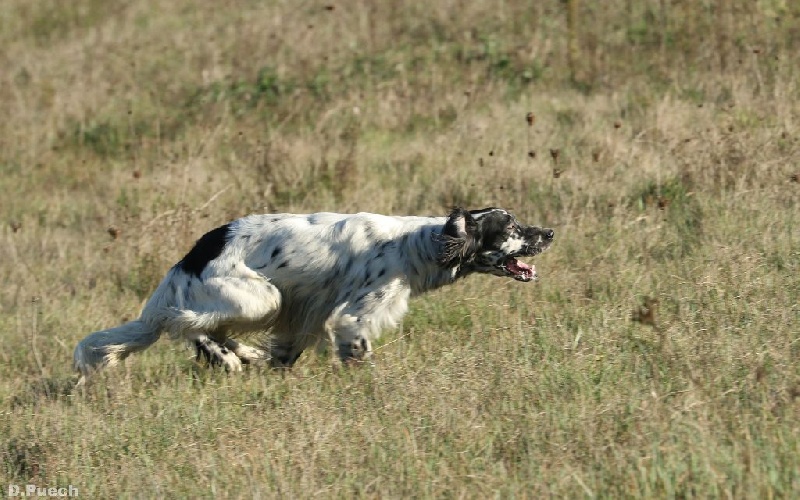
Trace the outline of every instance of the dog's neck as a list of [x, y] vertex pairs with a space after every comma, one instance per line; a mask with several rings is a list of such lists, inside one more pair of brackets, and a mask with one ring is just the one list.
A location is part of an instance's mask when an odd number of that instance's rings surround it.
[[461, 271], [458, 267], [443, 268], [438, 264], [437, 259], [441, 252], [443, 244], [440, 237], [444, 229], [444, 222], [434, 225], [428, 224], [415, 229], [398, 239], [398, 256], [402, 260], [412, 295], [418, 295], [428, 291], [433, 290], [452, 283], [457, 279], [467, 274]]

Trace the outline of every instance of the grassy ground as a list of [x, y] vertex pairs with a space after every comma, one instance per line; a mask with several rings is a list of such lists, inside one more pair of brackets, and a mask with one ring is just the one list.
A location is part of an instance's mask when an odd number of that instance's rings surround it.
[[[83, 496], [365, 497], [795, 497], [800, 493], [800, 71], [800, 7], [779, 0], [699, 2], [578, 2], [571, 22], [564, 2], [319, 2], [193, 1], [5, 0], [0, 6], [0, 250], [0, 484], [75, 485]], [[164, 273], [205, 231], [242, 214], [271, 211], [367, 211], [402, 214], [443, 214], [452, 205], [509, 207], [523, 220], [555, 227], [558, 238], [551, 251], [536, 259], [541, 282], [529, 285], [478, 276], [414, 302], [402, 327], [383, 336], [373, 369], [334, 370], [327, 356], [306, 355], [289, 375], [256, 368], [236, 377], [195, 367], [187, 347], [163, 342], [107, 374], [84, 394], [72, 393], [71, 350], [84, 334], [133, 318]]]

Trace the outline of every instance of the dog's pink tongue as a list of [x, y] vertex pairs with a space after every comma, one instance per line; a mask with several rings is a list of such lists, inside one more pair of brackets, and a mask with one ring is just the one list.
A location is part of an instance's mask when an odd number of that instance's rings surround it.
[[512, 259], [507, 265], [508, 269], [517, 274], [529, 274], [533, 275], [535, 272], [535, 266], [530, 266], [526, 264], [515, 259]]

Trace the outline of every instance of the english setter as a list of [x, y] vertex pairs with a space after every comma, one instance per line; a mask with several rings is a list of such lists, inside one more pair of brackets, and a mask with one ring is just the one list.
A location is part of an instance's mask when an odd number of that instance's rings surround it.
[[[202, 236], [180, 262], [173, 266], [144, 307], [140, 318], [117, 327], [92, 333], [78, 343], [74, 353], [74, 366], [82, 375], [80, 384], [96, 369], [116, 364], [132, 353], [146, 349], [165, 332], [194, 343], [198, 357], [204, 357], [213, 365], [221, 365], [230, 371], [242, 370], [242, 364], [266, 359], [275, 367], [291, 367], [305, 349], [329, 339], [342, 361], [365, 360], [372, 354], [371, 344], [385, 328], [393, 326], [406, 314], [408, 298], [443, 286], [472, 273], [483, 273], [527, 282], [537, 279], [535, 268], [516, 259], [536, 255], [550, 247], [554, 237], [553, 229], [521, 225], [510, 212], [496, 207], [469, 211], [458, 207], [445, 217], [386, 216], [368, 213], [348, 215], [330, 213], [259, 215], [247, 216], [217, 228]], [[263, 349], [246, 345], [234, 339], [244, 332], [268, 332]]]

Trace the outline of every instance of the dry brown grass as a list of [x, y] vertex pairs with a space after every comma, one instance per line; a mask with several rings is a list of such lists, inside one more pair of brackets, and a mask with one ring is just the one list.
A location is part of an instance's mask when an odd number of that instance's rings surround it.
[[[223, 9], [218, 2], [8, 0], [0, 4], [0, 224], [0, 277], [0, 484], [76, 485], [84, 496], [335, 496], [793, 497], [800, 494], [800, 278], [800, 85], [800, 9], [791, 2], [580, 2], [575, 32], [574, 76], [569, 69], [566, 6], [563, 2], [279, 2], [241, 1]], [[237, 378], [196, 369], [185, 347], [162, 342], [80, 395], [72, 394], [71, 350], [85, 333], [132, 318], [164, 273], [208, 228], [252, 211], [442, 213], [452, 204], [506, 206], [522, 218], [555, 226], [558, 243], [537, 261], [542, 281], [530, 286], [479, 276], [415, 302], [401, 329], [385, 334], [374, 369], [333, 371], [325, 357], [305, 356], [291, 375], [255, 369]]]

